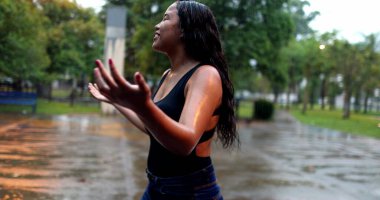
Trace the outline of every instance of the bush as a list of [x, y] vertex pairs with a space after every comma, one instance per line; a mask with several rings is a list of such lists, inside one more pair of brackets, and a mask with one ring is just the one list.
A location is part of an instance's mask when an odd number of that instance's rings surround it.
[[274, 105], [273, 103], [269, 101], [264, 99], [260, 99], [260, 100], [255, 101], [254, 106], [254, 119], [268, 120], [272, 118], [274, 111]]

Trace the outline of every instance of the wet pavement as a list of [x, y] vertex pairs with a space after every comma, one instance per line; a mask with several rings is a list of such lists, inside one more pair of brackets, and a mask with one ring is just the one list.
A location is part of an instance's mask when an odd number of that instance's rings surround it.
[[[141, 133], [122, 118], [97, 115], [66, 115], [49, 117], [45, 116], [31, 117], [0, 115], [0, 200], [44, 199], [65, 200], [114, 199], [139, 200], [146, 185], [145, 170], [149, 142], [147, 136]], [[274, 122], [239, 123], [239, 130], [242, 144], [240, 150], [223, 150], [218, 142], [214, 145], [213, 160], [225, 200], [371, 200], [380, 199], [380, 140], [349, 135], [325, 129], [301, 125], [285, 112], [279, 112]]]

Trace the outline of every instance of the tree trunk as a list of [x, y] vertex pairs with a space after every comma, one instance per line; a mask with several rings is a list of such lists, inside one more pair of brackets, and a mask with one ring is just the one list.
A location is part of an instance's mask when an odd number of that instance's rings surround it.
[[308, 86], [309, 88], [308, 84], [309, 85], [307, 82], [304, 90], [303, 99], [303, 103], [302, 114], [304, 114], [305, 116], [306, 112], [308, 103], [309, 99], [308, 100], [309, 96], [309, 90]]
[[78, 81], [79, 97], [83, 97], [86, 90], [86, 88], [87, 84], [85, 84], [89, 82], [89, 81], [87, 77], [84, 73], [82, 73], [79, 80]]
[[364, 109], [363, 113], [366, 114], [368, 113], [368, 107], [369, 93], [367, 92], [365, 93], [364, 104]]
[[320, 97], [321, 101], [321, 109], [324, 110], [325, 108], [325, 100], [324, 102], [327, 92], [326, 79], [324, 78], [323, 80], [322, 78], [321, 87]]
[[328, 99], [329, 105], [329, 109], [330, 111], [335, 110], [336, 103], [335, 98], [337, 98], [333, 95], [331, 95]]
[[41, 83], [41, 82], [36, 84], [37, 95], [40, 97], [45, 98], [51, 100], [52, 98], [52, 87], [51, 83]]
[[314, 108], [314, 106], [316, 102], [315, 102], [317, 94], [316, 95], [317, 87], [317, 83], [316, 79], [312, 78], [310, 82], [309, 95], [310, 110], [313, 110]]
[[274, 96], [273, 103], [276, 104], [277, 104], [278, 101], [279, 91], [277, 88], [274, 88], [273, 91]]
[[350, 115], [350, 108], [351, 90], [350, 92], [347, 88], [345, 91], [344, 98], [343, 113], [343, 119], [349, 119]]
[[72, 90], [69, 97], [70, 99], [70, 105], [71, 107], [74, 106], [75, 99], [77, 98], [78, 94], [77, 90], [78, 86], [78, 83], [76, 79], [74, 77], [72, 80]]
[[286, 96], [286, 100], [285, 109], [288, 110], [290, 109], [290, 95], [291, 87], [289, 84]]
[[309, 105], [310, 103], [310, 110], [313, 110], [314, 109], [315, 99], [314, 92], [312, 89], [310, 92], [309, 103], [310, 101]]
[[360, 103], [361, 99], [360, 90], [361, 89], [357, 89], [359, 90], [355, 92], [355, 96], [354, 109], [355, 113], [359, 113], [360, 111], [360, 106], [361, 108]]
[[72, 90], [70, 94], [70, 106], [73, 107], [75, 102], [75, 100], [77, 96], [77, 89], [76, 88], [72, 88]]

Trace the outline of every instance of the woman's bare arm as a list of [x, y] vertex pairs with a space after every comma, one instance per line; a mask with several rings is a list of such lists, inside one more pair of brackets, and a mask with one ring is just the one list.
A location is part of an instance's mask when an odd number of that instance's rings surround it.
[[151, 99], [151, 95], [149, 87], [140, 73], [135, 73], [135, 80], [136, 84], [132, 84], [122, 77], [110, 61], [111, 75], [108, 74], [100, 61], [96, 61], [98, 66], [95, 70], [95, 78], [99, 83], [99, 91], [114, 102], [135, 112], [139, 117], [144, 125], [161, 144], [170, 151], [182, 155], [188, 155], [194, 148], [207, 127], [212, 117], [214, 110], [220, 105], [222, 94], [222, 88], [220, 76], [217, 70], [211, 66], [205, 66], [198, 69], [193, 75], [189, 81], [186, 88], [186, 100], [179, 122], [172, 119], [157, 107]]
[[89, 83], [88, 85], [88, 89], [90, 93], [93, 97], [94, 98], [100, 101], [111, 104], [112, 105], [124, 116], [135, 126], [140, 130], [145, 133], [147, 132], [144, 125], [136, 113], [129, 109], [117, 104], [110, 101], [110, 100], [100, 93], [98, 86], [95, 84]]
[[171, 151], [181, 155], [186, 155], [190, 154], [197, 144], [201, 136], [209, 127], [214, 111], [221, 104], [222, 90], [221, 82], [219, 74], [215, 68], [211, 66], [204, 67], [198, 69], [191, 78], [188, 83], [186, 89], [186, 98], [179, 122], [174, 121], [170, 118], [151, 102], [148, 103], [145, 112], [141, 114], [141, 118], [152, 135], [166, 148]]
[[136, 127], [140, 130], [145, 133], [147, 133], [147, 129], [146, 131], [145, 126], [139, 117], [135, 112], [130, 109], [129, 109], [117, 104], [111, 104], [125, 117]]

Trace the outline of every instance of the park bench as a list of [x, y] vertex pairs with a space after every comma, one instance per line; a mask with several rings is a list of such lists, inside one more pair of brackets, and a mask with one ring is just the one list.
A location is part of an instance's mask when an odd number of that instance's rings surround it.
[[37, 98], [37, 94], [32, 92], [28, 92], [10, 91], [0, 91], [0, 104], [13, 105], [21, 105], [32, 106], [32, 112], [34, 113], [36, 112]]

